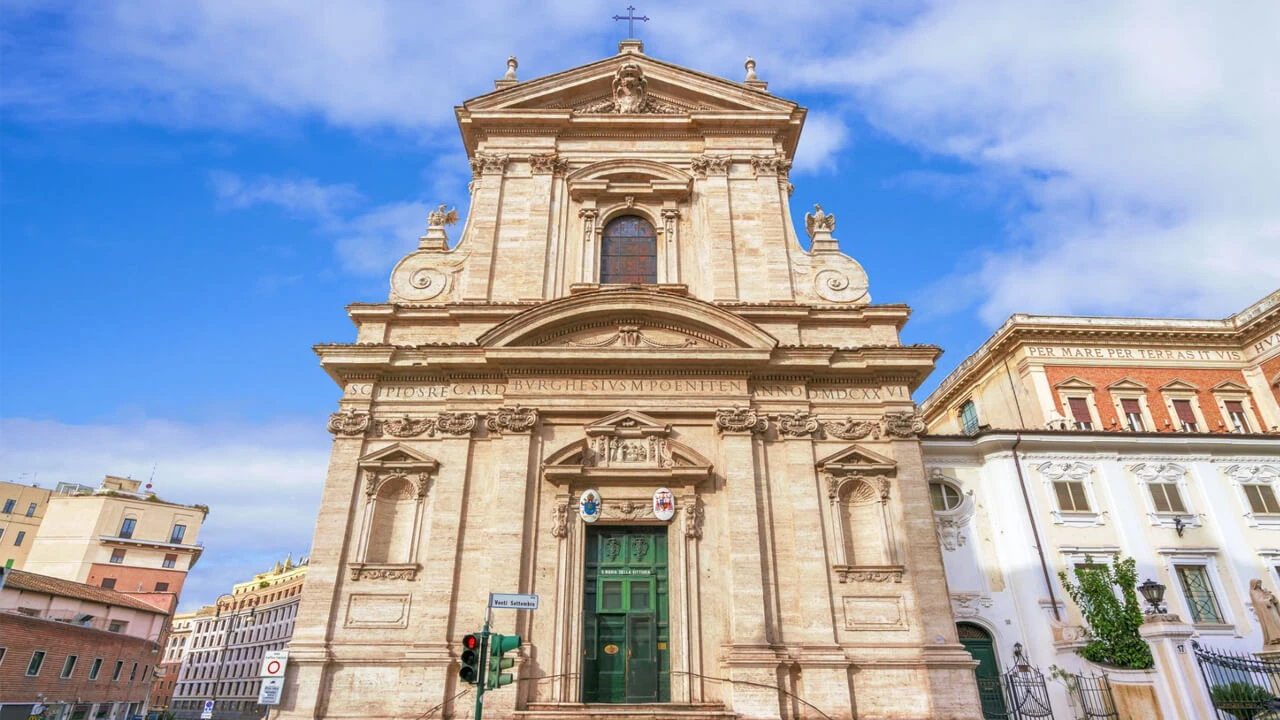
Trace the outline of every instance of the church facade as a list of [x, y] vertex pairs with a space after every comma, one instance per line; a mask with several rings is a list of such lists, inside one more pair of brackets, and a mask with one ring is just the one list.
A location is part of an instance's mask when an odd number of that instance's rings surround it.
[[837, 248], [834, 218], [818, 208], [806, 217], [807, 243], [794, 231], [788, 174], [806, 110], [769, 93], [749, 60], [747, 81], [733, 82], [652, 59], [637, 41], [624, 41], [617, 56], [534, 81], [516, 81], [514, 67], [495, 89], [456, 110], [473, 173], [470, 210], [455, 246], [446, 237], [454, 212], [435, 211], [419, 247], [394, 266], [387, 303], [351, 305], [356, 342], [317, 346], [322, 365], [343, 392], [328, 426], [335, 438], [294, 638], [281, 718], [471, 717], [473, 697], [457, 676], [461, 637], [482, 627], [489, 592], [538, 594], [537, 610], [493, 610], [493, 631], [522, 636], [515, 684], [485, 695], [485, 717], [585, 718], [608, 712], [677, 718], [980, 718], [972, 658], [958, 642], [918, 437], [925, 429], [909, 395], [933, 368], [938, 348], [900, 344], [907, 306], [872, 304], [863, 268]]

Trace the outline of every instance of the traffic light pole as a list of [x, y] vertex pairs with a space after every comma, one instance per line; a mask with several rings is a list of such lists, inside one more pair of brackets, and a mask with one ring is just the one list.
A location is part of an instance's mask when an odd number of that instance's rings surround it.
[[488, 602], [486, 607], [485, 620], [481, 634], [481, 646], [480, 650], [481, 664], [475, 704], [474, 720], [482, 720], [483, 706], [483, 697], [487, 684], [488, 667], [490, 662], [489, 653], [489, 642], [492, 611], [492, 602]]

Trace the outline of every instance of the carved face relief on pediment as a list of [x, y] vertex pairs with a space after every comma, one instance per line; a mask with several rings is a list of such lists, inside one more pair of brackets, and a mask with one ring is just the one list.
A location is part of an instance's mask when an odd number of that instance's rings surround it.
[[706, 348], [727, 347], [728, 343], [711, 335], [685, 329], [635, 321], [621, 321], [616, 323], [598, 324], [581, 330], [571, 330], [560, 336], [548, 338], [541, 344], [545, 346], [555, 346], [591, 348], [660, 349]]

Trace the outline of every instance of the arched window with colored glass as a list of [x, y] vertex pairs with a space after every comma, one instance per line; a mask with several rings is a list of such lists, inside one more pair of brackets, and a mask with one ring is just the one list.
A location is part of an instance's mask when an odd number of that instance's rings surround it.
[[631, 215], [614, 218], [604, 227], [601, 248], [600, 284], [652, 284], [657, 282], [657, 241], [655, 227], [642, 217]]

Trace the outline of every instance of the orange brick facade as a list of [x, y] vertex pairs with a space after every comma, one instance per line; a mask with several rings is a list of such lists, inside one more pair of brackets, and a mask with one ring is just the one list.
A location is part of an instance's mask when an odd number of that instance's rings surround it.
[[[0, 703], [35, 703], [43, 696], [49, 703], [137, 703], [140, 709], [148, 700], [154, 663], [158, 657], [156, 643], [138, 637], [38, 618], [0, 613], [0, 648], [4, 648], [4, 656], [0, 666]], [[43, 650], [45, 657], [38, 673], [33, 677], [26, 675], [33, 653]], [[62, 677], [67, 657], [76, 655], [76, 662], [68, 677]], [[97, 679], [88, 678], [98, 657], [102, 659]], [[119, 677], [114, 678], [118, 663], [120, 668]]]
[[[1161, 387], [1178, 379], [1199, 388], [1196, 397], [1209, 432], [1228, 432], [1229, 424], [1220, 411], [1217, 401], [1210, 389], [1222, 382], [1229, 381], [1244, 384], [1247, 380], [1239, 370], [1215, 369], [1110, 367], [1047, 365], [1045, 370], [1050, 386], [1054, 388], [1069, 378], [1076, 377], [1095, 385], [1095, 401], [1102, 429], [1113, 429], [1124, 427], [1111, 401], [1107, 386], [1127, 378], [1136, 381], [1148, 387], [1146, 403], [1157, 427], [1149, 429], [1160, 432], [1175, 432], [1179, 424], [1176, 418], [1171, 417], [1160, 391]], [[1254, 430], [1267, 427], [1264, 420], [1253, 403], [1249, 420]], [[1070, 416], [1070, 410], [1064, 407], [1060, 396], [1055, 392], [1053, 398], [1057, 411], [1065, 417]], [[1276, 361], [1280, 366], [1280, 357]]]
[[174, 611], [187, 574], [185, 571], [95, 563], [91, 567], [86, 584], [102, 587], [104, 579], [110, 578], [115, 580], [113, 589], [137, 598], [168, 612]]

